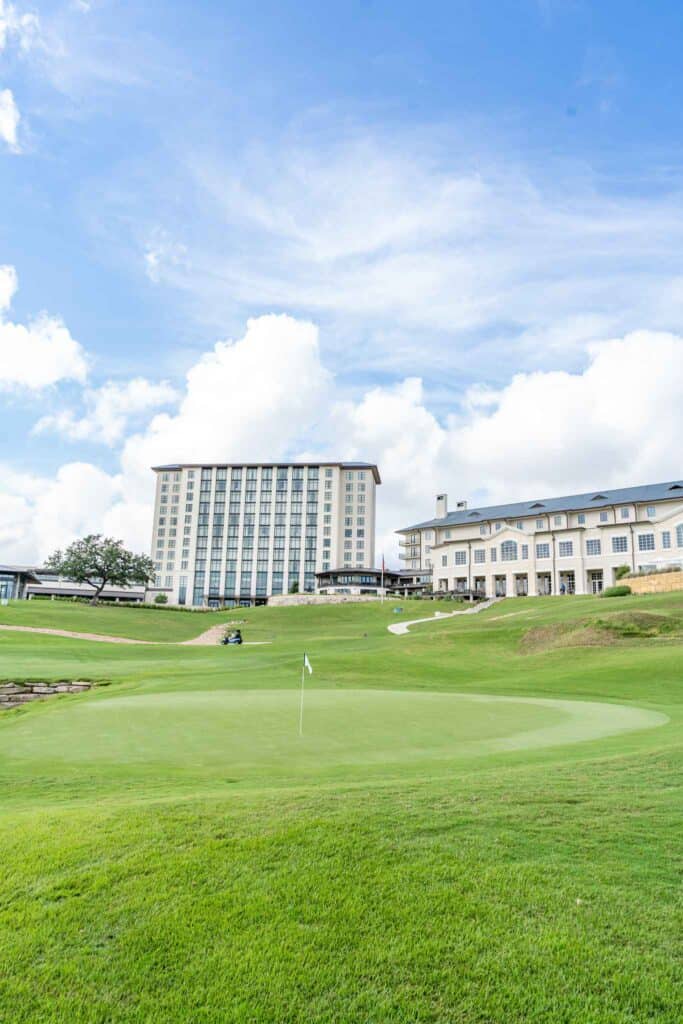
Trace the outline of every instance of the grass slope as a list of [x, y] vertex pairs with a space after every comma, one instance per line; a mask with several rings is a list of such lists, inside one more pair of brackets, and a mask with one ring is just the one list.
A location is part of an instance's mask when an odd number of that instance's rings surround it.
[[[390, 604], [243, 611], [245, 639], [272, 641], [262, 648], [129, 647], [7, 632], [0, 634], [0, 674], [6, 678], [91, 678], [107, 684], [84, 696], [67, 696], [0, 716], [1, 848], [4, 870], [0, 885], [0, 1019], [15, 1022], [342, 1022], [618, 1024], [678, 1023], [683, 1015], [680, 906], [683, 702], [683, 648], [674, 625], [683, 616], [683, 594], [608, 601], [591, 598], [510, 600], [479, 614], [417, 626], [405, 637], [390, 636], [385, 625], [398, 619]], [[625, 705], [668, 716], [660, 727], [505, 751], [494, 743], [564, 721], [563, 706], [525, 703], [518, 698]], [[529, 631], [580, 629], [614, 615], [636, 615], [637, 629], [618, 627], [607, 645], [528, 651]], [[15, 623], [115, 634], [100, 621], [116, 610], [50, 605], [51, 622], [36, 620], [38, 602], [3, 609]], [[170, 615], [206, 629], [213, 618], [119, 609], [119, 630], [162, 628]], [[301, 747], [294, 732], [302, 650], [308, 650], [316, 674], [307, 678], [309, 718]], [[404, 619], [431, 613], [432, 605], [402, 601]], [[512, 699], [481, 703], [483, 693]]]

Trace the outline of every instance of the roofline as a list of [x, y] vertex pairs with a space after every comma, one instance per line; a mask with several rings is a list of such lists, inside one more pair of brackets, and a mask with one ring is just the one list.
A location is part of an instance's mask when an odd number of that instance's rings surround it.
[[176, 471], [189, 468], [195, 469], [210, 468], [250, 468], [267, 467], [278, 468], [301, 467], [331, 467], [365, 469], [371, 470], [376, 483], [381, 484], [381, 478], [377, 464], [353, 460], [349, 461], [329, 460], [321, 460], [295, 461], [246, 461], [234, 463], [215, 462], [209, 463], [181, 463], [151, 466], [153, 472], [166, 471]]
[[[542, 505], [552, 502], [570, 501], [579, 498], [588, 498], [587, 504], [564, 510], [574, 512], [609, 507], [615, 504], [632, 502], [638, 504], [676, 499], [667, 497], [645, 498], [622, 497], [627, 493], [647, 488], [670, 488], [681, 483], [678, 479], [659, 483], [635, 485], [623, 488], [599, 489], [578, 494], [542, 498], [529, 501], [509, 502], [499, 504], [472, 508], [447, 514], [440, 518], [435, 518], [395, 530], [399, 534], [409, 533], [416, 530], [444, 526], [457, 526], [470, 525], [465, 521], [471, 517], [473, 523], [484, 523], [506, 518], [501, 512], [501, 508], [515, 506], [526, 506], [526, 510], [513, 513], [518, 518], [532, 518], [545, 514], [541, 509], [537, 511], [532, 507], [537, 504]], [[605, 494], [605, 500], [598, 502], [591, 501], [587, 496], [592, 493], [596, 495]], [[465, 516], [464, 520], [456, 522], [448, 519], [450, 515]], [[550, 510], [550, 515], [564, 511], [560, 507], [556, 507]]]

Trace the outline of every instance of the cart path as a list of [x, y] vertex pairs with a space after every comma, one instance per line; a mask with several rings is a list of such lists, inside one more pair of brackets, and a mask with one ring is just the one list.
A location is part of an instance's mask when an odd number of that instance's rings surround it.
[[[227, 624], [212, 626], [198, 636], [181, 642], [163, 641], [155, 641], [71, 631], [49, 628], [0, 624], [0, 630], [25, 632], [98, 642], [124, 644], [166, 646], [214, 646], [219, 644], [223, 636]], [[244, 645], [261, 645], [270, 643], [269, 641], [255, 642], [250, 643], [245, 640]]]
[[462, 615], [469, 615], [476, 614], [490, 607], [498, 601], [503, 599], [499, 598], [491, 598], [465, 610], [460, 610], [448, 613], [436, 611], [432, 616], [393, 624], [387, 627], [388, 631], [395, 635], [404, 635], [408, 633], [411, 626], [423, 623], [431, 623]]

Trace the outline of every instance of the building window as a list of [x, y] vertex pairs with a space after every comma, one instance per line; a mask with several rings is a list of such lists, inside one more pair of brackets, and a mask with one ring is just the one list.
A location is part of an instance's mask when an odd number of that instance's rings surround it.
[[600, 514], [600, 522], [607, 522], [608, 520], [608, 515], [607, 511], [601, 511]]
[[480, 535], [485, 535], [487, 531], [487, 527], [486, 524], [482, 524], [481, 526], [480, 524]]
[[630, 509], [626, 507], [622, 507], [620, 511], [621, 517], [623, 519], [628, 519], [630, 514]]
[[503, 524], [500, 522], [496, 522], [495, 527], [496, 531], [502, 530], [501, 529]]
[[579, 513], [577, 519], [579, 525], [585, 525], [586, 519], [586, 517], [584, 513]]
[[670, 531], [664, 531], [661, 535], [662, 543], [662, 547], [665, 549], [671, 549], [671, 535]]
[[683, 548], [683, 524], [681, 524], [676, 527], [677, 546]]
[[655, 549], [655, 538], [653, 533], [648, 533], [646, 534], [639, 534], [638, 539], [638, 543], [639, 551], [651, 551]]
[[448, 555], [442, 555], [441, 558], [441, 566], [446, 567], [448, 563], [447, 556]]
[[536, 557], [540, 559], [550, 558], [550, 543], [541, 543], [536, 545]]
[[626, 553], [628, 550], [628, 538], [625, 536], [612, 537], [612, 553]]
[[648, 506], [646, 510], [647, 517], [650, 518], [654, 518], [656, 515], [656, 507], [652, 506]]
[[537, 518], [536, 521], [536, 528], [540, 530], [544, 528], [545, 520], [541, 518]]
[[454, 565], [462, 565], [466, 564], [467, 555], [466, 551], [455, 551]]
[[481, 564], [485, 562], [485, 549], [474, 549], [474, 563]]
[[501, 544], [501, 561], [512, 561], [517, 560], [518, 550], [516, 542], [511, 540], [507, 540]]
[[554, 518], [554, 525], [557, 526], [561, 526], [563, 522], [563, 517], [560, 515], [555, 515]]
[[573, 541], [559, 541], [559, 557], [571, 557], [573, 554]]
[[590, 556], [599, 556], [601, 553], [601, 541], [598, 539], [589, 539], [586, 543], [586, 554]]
[[521, 556], [522, 560], [527, 560], [529, 556], [529, 545], [524, 543], [521, 547]]
[[491, 548], [490, 553], [490, 561], [492, 562], [496, 562], [497, 560], [497, 549], [495, 548]]

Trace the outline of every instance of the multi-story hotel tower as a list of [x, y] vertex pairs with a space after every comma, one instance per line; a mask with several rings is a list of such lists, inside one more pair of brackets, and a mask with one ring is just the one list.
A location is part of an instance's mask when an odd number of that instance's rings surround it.
[[147, 599], [164, 592], [172, 604], [206, 606], [264, 603], [270, 595], [315, 591], [315, 572], [345, 567], [372, 567], [375, 559], [375, 489], [381, 481], [376, 465], [358, 462], [325, 462], [315, 463], [176, 464], [153, 467], [157, 479], [152, 545], [152, 556], [157, 574]]
[[512, 596], [571, 593], [598, 593], [615, 582], [617, 569], [624, 565], [633, 571], [683, 564], [683, 481], [590, 492], [581, 494], [469, 509], [466, 501], [458, 502], [454, 511], [448, 512], [446, 494], [437, 497], [435, 518], [399, 531], [401, 554], [407, 569], [431, 571], [434, 591], [473, 591], [491, 596]]

